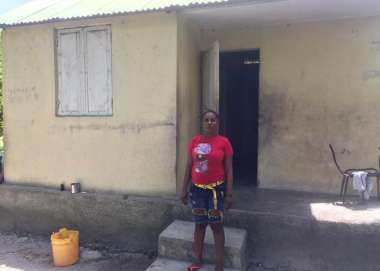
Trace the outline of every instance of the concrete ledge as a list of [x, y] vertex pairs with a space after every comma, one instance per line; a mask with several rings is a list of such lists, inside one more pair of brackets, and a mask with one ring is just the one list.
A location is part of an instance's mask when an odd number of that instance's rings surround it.
[[146, 198], [125, 195], [96, 193], [86, 193], [72, 194], [67, 191], [60, 191], [51, 189], [11, 185], [0, 185], [0, 231], [11, 232], [30, 233], [47, 236], [61, 227], [65, 227], [79, 229], [81, 236], [81, 242], [88, 242], [95, 245], [107, 246], [116, 250], [121, 249], [135, 252], [148, 251], [155, 251], [159, 233], [172, 222], [172, 209], [176, 202], [170, 199]]

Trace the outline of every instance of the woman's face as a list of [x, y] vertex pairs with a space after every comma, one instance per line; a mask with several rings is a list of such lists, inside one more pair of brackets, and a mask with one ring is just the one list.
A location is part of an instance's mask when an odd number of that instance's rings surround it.
[[218, 119], [214, 113], [212, 112], [207, 112], [203, 117], [202, 126], [203, 124], [203, 131], [207, 134], [217, 134], [218, 132]]

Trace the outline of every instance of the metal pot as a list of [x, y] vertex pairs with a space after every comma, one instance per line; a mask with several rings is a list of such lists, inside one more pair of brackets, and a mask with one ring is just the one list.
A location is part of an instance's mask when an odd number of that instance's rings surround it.
[[77, 183], [71, 183], [71, 193], [78, 193], [82, 192], [80, 190], [80, 183], [76, 182]]

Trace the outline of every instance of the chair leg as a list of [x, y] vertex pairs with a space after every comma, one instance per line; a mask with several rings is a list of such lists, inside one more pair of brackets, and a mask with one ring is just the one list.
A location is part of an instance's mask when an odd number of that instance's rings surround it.
[[343, 205], [345, 202], [345, 198], [346, 194], [349, 181], [350, 176], [346, 176], [344, 182], [343, 200], [342, 198]]
[[377, 176], [377, 192], [378, 200], [380, 200], [380, 192], [379, 187], [380, 177], [378, 174]]
[[341, 187], [340, 192], [340, 199], [342, 199], [343, 192], [344, 188], [344, 186], [346, 175], [343, 174], [342, 177]]

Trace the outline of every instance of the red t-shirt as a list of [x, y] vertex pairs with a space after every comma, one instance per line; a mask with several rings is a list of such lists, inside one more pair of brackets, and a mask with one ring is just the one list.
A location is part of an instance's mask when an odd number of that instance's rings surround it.
[[190, 156], [192, 157], [192, 170], [191, 174], [193, 182], [197, 184], [207, 184], [215, 182], [220, 180], [224, 180], [225, 174], [225, 166], [224, 162], [226, 157], [233, 155], [233, 149], [229, 140], [225, 137], [219, 135], [211, 137], [207, 137], [200, 135], [193, 137], [189, 145], [188, 151]]

